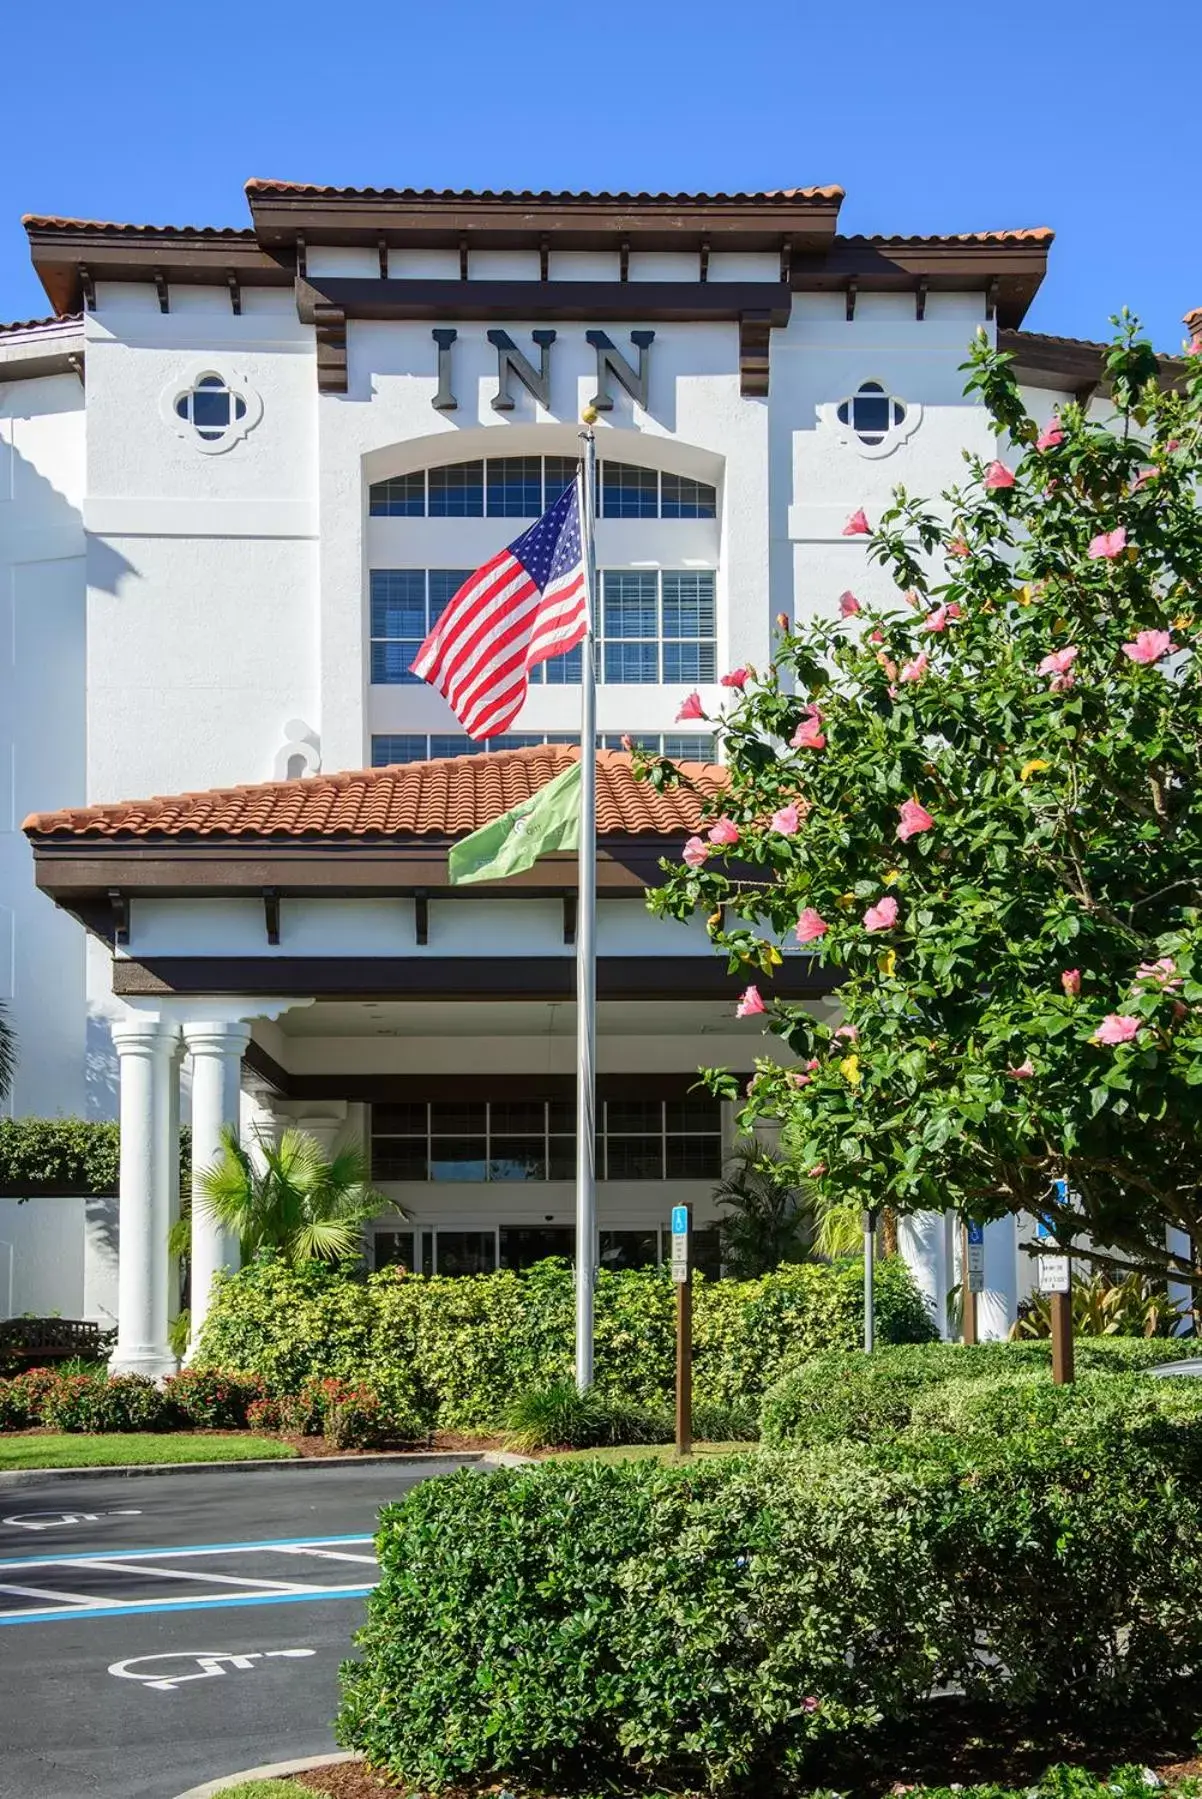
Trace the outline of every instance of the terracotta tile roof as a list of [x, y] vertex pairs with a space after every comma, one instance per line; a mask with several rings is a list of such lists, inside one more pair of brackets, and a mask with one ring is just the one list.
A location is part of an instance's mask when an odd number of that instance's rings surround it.
[[841, 202], [845, 191], [837, 185], [806, 187], [750, 193], [713, 194], [650, 192], [629, 193], [515, 190], [447, 190], [383, 187], [345, 187], [253, 178], [244, 185], [248, 194], [330, 198], [461, 201], [505, 201], [614, 204], [619, 203], [690, 205], [719, 204], [779, 200], [792, 202], [809, 199]]
[[223, 227], [187, 225], [160, 225], [91, 220], [50, 215], [25, 214], [21, 221], [26, 230], [81, 232], [96, 232], [113, 235], [145, 235], [174, 238], [197, 237], [255, 242], [255, 231], [248, 227]]
[[929, 247], [976, 244], [997, 245], [1025, 242], [1051, 243], [1056, 235], [1050, 227], [1031, 227], [995, 231], [926, 235], [920, 234], [868, 235], [840, 236], [835, 240], [837, 244], [867, 244], [879, 247]]
[[53, 326], [78, 324], [82, 322], [82, 314], [53, 315], [44, 318], [22, 321], [0, 322], [0, 335], [48, 328]]
[[[22, 828], [38, 840], [290, 839], [342, 841], [390, 837], [447, 839], [478, 829], [542, 787], [578, 757], [578, 750], [564, 746], [546, 746], [192, 793], [29, 815]], [[598, 750], [597, 811], [599, 835], [677, 839], [698, 828], [698, 797], [683, 788], [661, 793], [634, 780], [629, 754]], [[706, 794], [720, 790], [726, 771], [713, 766], [688, 765], [689, 773]]]

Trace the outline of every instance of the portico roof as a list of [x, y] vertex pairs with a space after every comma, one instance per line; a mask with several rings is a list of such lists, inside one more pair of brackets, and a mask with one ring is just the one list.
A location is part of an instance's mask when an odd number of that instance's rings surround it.
[[[282, 781], [239, 786], [31, 814], [22, 829], [34, 841], [237, 839], [331, 841], [380, 838], [451, 840], [477, 830], [527, 798], [578, 759], [580, 751], [570, 746], [540, 746]], [[715, 766], [684, 765], [689, 784], [663, 790], [635, 781], [631, 755], [603, 749], [597, 751], [597, 818], [600, 837], [676, 839], [697, 829], [703, 796], [719, 792], [725, 771]]]

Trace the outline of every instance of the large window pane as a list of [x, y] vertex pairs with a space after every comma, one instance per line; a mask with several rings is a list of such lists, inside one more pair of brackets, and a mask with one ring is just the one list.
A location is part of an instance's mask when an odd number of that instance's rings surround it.
[[371, 762], [373, 767], [382, 767], [425, 760], [428, 754], [427, 739], [424, 734], [373, 734], [371, 741]]
[[420, 1138], [377, 1136], [372, 1141], [372, 1176], [375, 1181], [426, 1181], [429, 1177], [426, 1140], [424, 1136]]
[[575, 1232], [572, 1228], [560, 1226], [501, 1226], [500, 1231], [500, 1267], [518, 1272], [550, 1257], [560, 1257], [574, 1261]]
[[489, 517], [510, 517], [537, 518], [542, 510], [542, 458], [538, 456], [489, 458], [487, 462], [487, 512]]
[[496, 1264], [496, 1240], [494, 1231], [452, 1231], [439, 1229], [436, 1233], [437, 1273], [444, 1275], [474, 1275], [494, 1272]]
[[546, 1103], [541, 1100], [527, 1101], [491, 1101], [489, 1115], [490, 1131], [493, 1136], [503, 1135], [543, 1133], [546, 1126]]
[[605, 571], [603, 578], [602, 623], [601, 636], [606, 639], [656, 639], [659, 634], [657, 599], [657, 576], [652, 572]]
[[446, 606], [473, 571], [454, 569], [432, 569], [428, 572], [429, 586], [429, 622], [430, 628], [436, 623]]
[[372, 1125], [374, 1133], [397, 1135], [420, 1135], [424, 1138], [427, 1130], [428, 1110], [426, 1101], [379, 1104], [372, 1107]]
[[602, 465], [602, 515], [607, 518], [630, 517], [646, 517], [655, 518], [658, 514], [658, 471], [606, 461]]
[[611, 1181], [655, 1179], [664, 1179], [663, 1141], [661, 1136], [627, 1137], [611, 1135], [607, 1139], [606, 1178]]
[[663, 1106], [660, 1100], [623, 1099], [607, 1101], [605, 1107], [605, 1127], [611, 1133], [623, 1133], [653, 1131], [661, 1131], [663, 1124]]
[[486, 1138], [436, 1136], [431, 1139], [429, 1178], [435, 1182], [479, 1183], [488, 1179]]
[[653, 1267], [658, 1263], [658, 1229], [632, 1230], [601, 1231], [599, 1260], [602, 1268], [612, 1270]]
[[655, 643], [619, 642], [603, 644], [602, 679], [607, 684], [658, 684], [658, 647]]
[[532, 672], [532, 678], [536, 678], [548, 685], [579, 685], [582, 679], [582, 649], [578, 646], [537, 666]]
[[414, 1249], [414, 1235], [412, 1231], [396, 1232], [376, 1231], [372, 1241], [372, 1264], [375, 1270], [394, 1265], [402, 1267], [410, 1272], [415, 1272]]
[[712, 763], [716, 760], [716, 748], [714, 737], [700, 734], [679, 734], [665, 733], [662, 740], [662, 754], [671, 759]]
[[716, 675], [716, 653], [714, 644], [665, 642], [663, 649], [663, 682], [670, 685], [682, 683], [689, 685], [714, 682]]
[[452, 734], [432, 734], [430, 738], [430, 756], [434, 759], [442, 759], [471, 754], [484, 754], [488, 746], [484, 741], [470, 739], [464, 735]]
[[721, 1137], [708, 1138], [703, 1136], [669, 1136], [666, 1143], [666, 1178], [671, 1179], [703, 1179], [720, 1177], [722, 1170]]
[[428, 516], [484, 516], [484, 465], [482, 460], [433, 468], [428, 471]]
[[425, 637], [426, 632], [426, 571], [409, 569], [376, 569], [371, 572], [371, 633], [373, 638]]
[[490, 1140], [488, 1179], [495, 1182], [541, 1181], [547, 1179], [546, 1142], [542, 1135], [525, 1137], [493, 1136]]
[[713, 518], [716, 514], [716, 491], [714, 487], [687, 477], [663, 473], [662, 478], [662, 518]]
[[721, 1243], [719, 1231], [713, 1228], [694, 1230], [691, 1239], [692, 1267], [709, 1279], [718, 1279], [721, 1274]]
[[414, 639], [386, 642], [374, 641], [371, 647], [371, 680], [373, 684], [415, 684], [419, 678], [411, 672], [411, 668], [421, 646], [421, 639]]
[[669, 1132], [720, 1132], [721, 1124], [720, 1101], [705, 1094], [696, 1094], [677, 1100], [670, 1100], [665, 1104], [666, 1127]]
[[389, 479], [371, 486], [369, 494], [369, 511], [371, 516], [425, 516], [425, 471], [419, 471]]
[[547, 456], [544, 460], [544, 490], [543, 509], [547, 510], [576, 479], [579, 466], [578, 459], [573, 457]]
[[662, 576], [663, 612], [663, 631], [665, 639], [713, 639], [715, 632], [715, 577], [712, 570], [697, 571], [665, 571]]

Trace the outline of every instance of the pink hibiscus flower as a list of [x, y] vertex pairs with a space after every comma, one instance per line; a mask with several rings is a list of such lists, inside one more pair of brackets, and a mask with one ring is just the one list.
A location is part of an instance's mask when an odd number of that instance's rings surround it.
[[736, 824], [726, 816], [722, 816], [712, 825], [707, 834], [710, 843], [719, 846], [733, 845], [739, 841], [739, 830]]
[[901, 667], [899, 679], [904, 683], [914, 683], [920, 681], [927, 672], [929, 665], [929, 660], [926, 652], [921, 652]]
[[686, 696], [676, 716], [676, 722], [682, 722], [705, 719], [706, 716], [702, 708], [699, 693], [694, 691]]
[[747, 680], [748, 670], [741, 666], [720, 677], [720, 685], [727, 688], [742, 690]]
[[820, 728], [820, 718], [810, 715], [800, 722], [790, 742], [790, 747], [797, 749], [811, 749], [820, 750], [825, 747], [826, 739]]
[[1122, 649], [1132, 662], [1143, 665], [1151, 665], [1158, 661], [1174, 647], [1171, 632], [1146, 629], [1137, 633], [1134, 642], [1123, 644]]
[[1057, 418], [1054, 414], [1036, 440], [1036, 450], [1043, 451], [1058, 446], [1064, 439], [1064, 433]]
[[848, 520], [842, 530], [842, 535], [846, 536], [867, 535], [871, 534], [871, 528], [863, 509], [857, 509]]
[[814, 907], [805, 907], [799, 916], [794, 930], [798, 942], [803, 944], [816, 941], [827, 933], [829, 926]]
[[1182, 986], [1182, 979], [1177, 973], [1177, 968], [1174, 958], [1165, 955], [1152, 963], [1142, 963], [1137, 970], [1137, 979], [1154, 981], [1168, 991]]
[[1087, 552], [1088, 559], [1116, 559], [1126, 549], [1127, 537], [1125, 528], [1120, 526], [1108, 532], [1100, 533], [1091, 539]]
[[743, 993], [737, 1005], [735, 1016], [740, 1019], [765, 1013], [766, 1008], [757, 988], [752, 984]]
[[1019, 1066], [1008, 1068], [1006, 1072], [1009, 1078], [1020, 1080], [1031, 1078], [1035, 1073], [1035, 1069], [1028, 1056]]
[[1068, 969], [1061, 972], [1061, 985], [1066, 996], [1074, 998], [1079, 996], [1081, 989], [1081, 975], [1078, 969]]
[[928, 614], [920, 628], [924, 633], [937, 634], [945, 631], [949, 622], [956, 620], [962, 616], [962, 609], [957, 602], [949, 602], [941, 605]]
[[987, 491], [996, 491], [1012, 488], [1015, 484], [1015, 477], [1012, 471], [999, 460], [994, 460], [988, 467], [985, 472], [983, 485]]
[[933, 828], [935, 821], [932, 815], [915, 799], [908, 799], [899, 808], [900, 821], [896, 834], [898, 840], [905, 842], [914, 836]]
[[969, 556], [970, 550], [968, 543], [961, 537], [955, 537], [949, 541], [947, 548], [949, 554], [959, 558], [965, 558]]
[[846, 590], [840, 595], [838, 603], [841, 616], [845, 617], [851, 617], [859, 615], [862, 609], [857, 597], [850, 591]]
[[865, 929], [870, 932], [878, 932], [890, 929], [896, 924], [898, 915], [898, 902], [893, 896], [887, 895], [864, 913], [863, 922]]
[[858, 1027], [851, 1024], [843, 1024], [833, 1034], [836, 1039], [841, 1039], [853, 1043], [857, 1042], [859, 1037]]
[[771, 828], [779, 833], [787, 836], [795, 834], [799, 827], [800, 817], [798, 808], [795, 803], [789, 803], [774, 814], [771, 820]]
[[708, 847], [699, 836], [694, 835], [687, 842], [682, 852], [682, 859], [691, 868], [695, 870], [702, 866], [708, 858], [709, 852]]
[[1038, 666], [1037, 673], [1061, 677], [1066, 674], [1079, 655], [1078, 646], [1067, 646], [1044, 657]]
[[1096, 1044], [1104, 1046], [1114, 1046], [1131, 1041], [1140, 1029], [1140, 1020], [1135, 1017], [1118, 1013], [1114, 1013], [1107, 1016], [1095, 1031], [1092, 1040]]

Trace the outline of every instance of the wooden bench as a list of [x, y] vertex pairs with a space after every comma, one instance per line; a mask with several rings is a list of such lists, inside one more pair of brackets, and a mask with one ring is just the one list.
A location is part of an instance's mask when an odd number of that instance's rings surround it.
[[19, 1361], [35, 1366], [76, 1358], [98, 1359], [101, 1353], [100, 1327], [96, 1322], [55, 1318], [22, 1318], [0, 1321], [0, 1361]]

